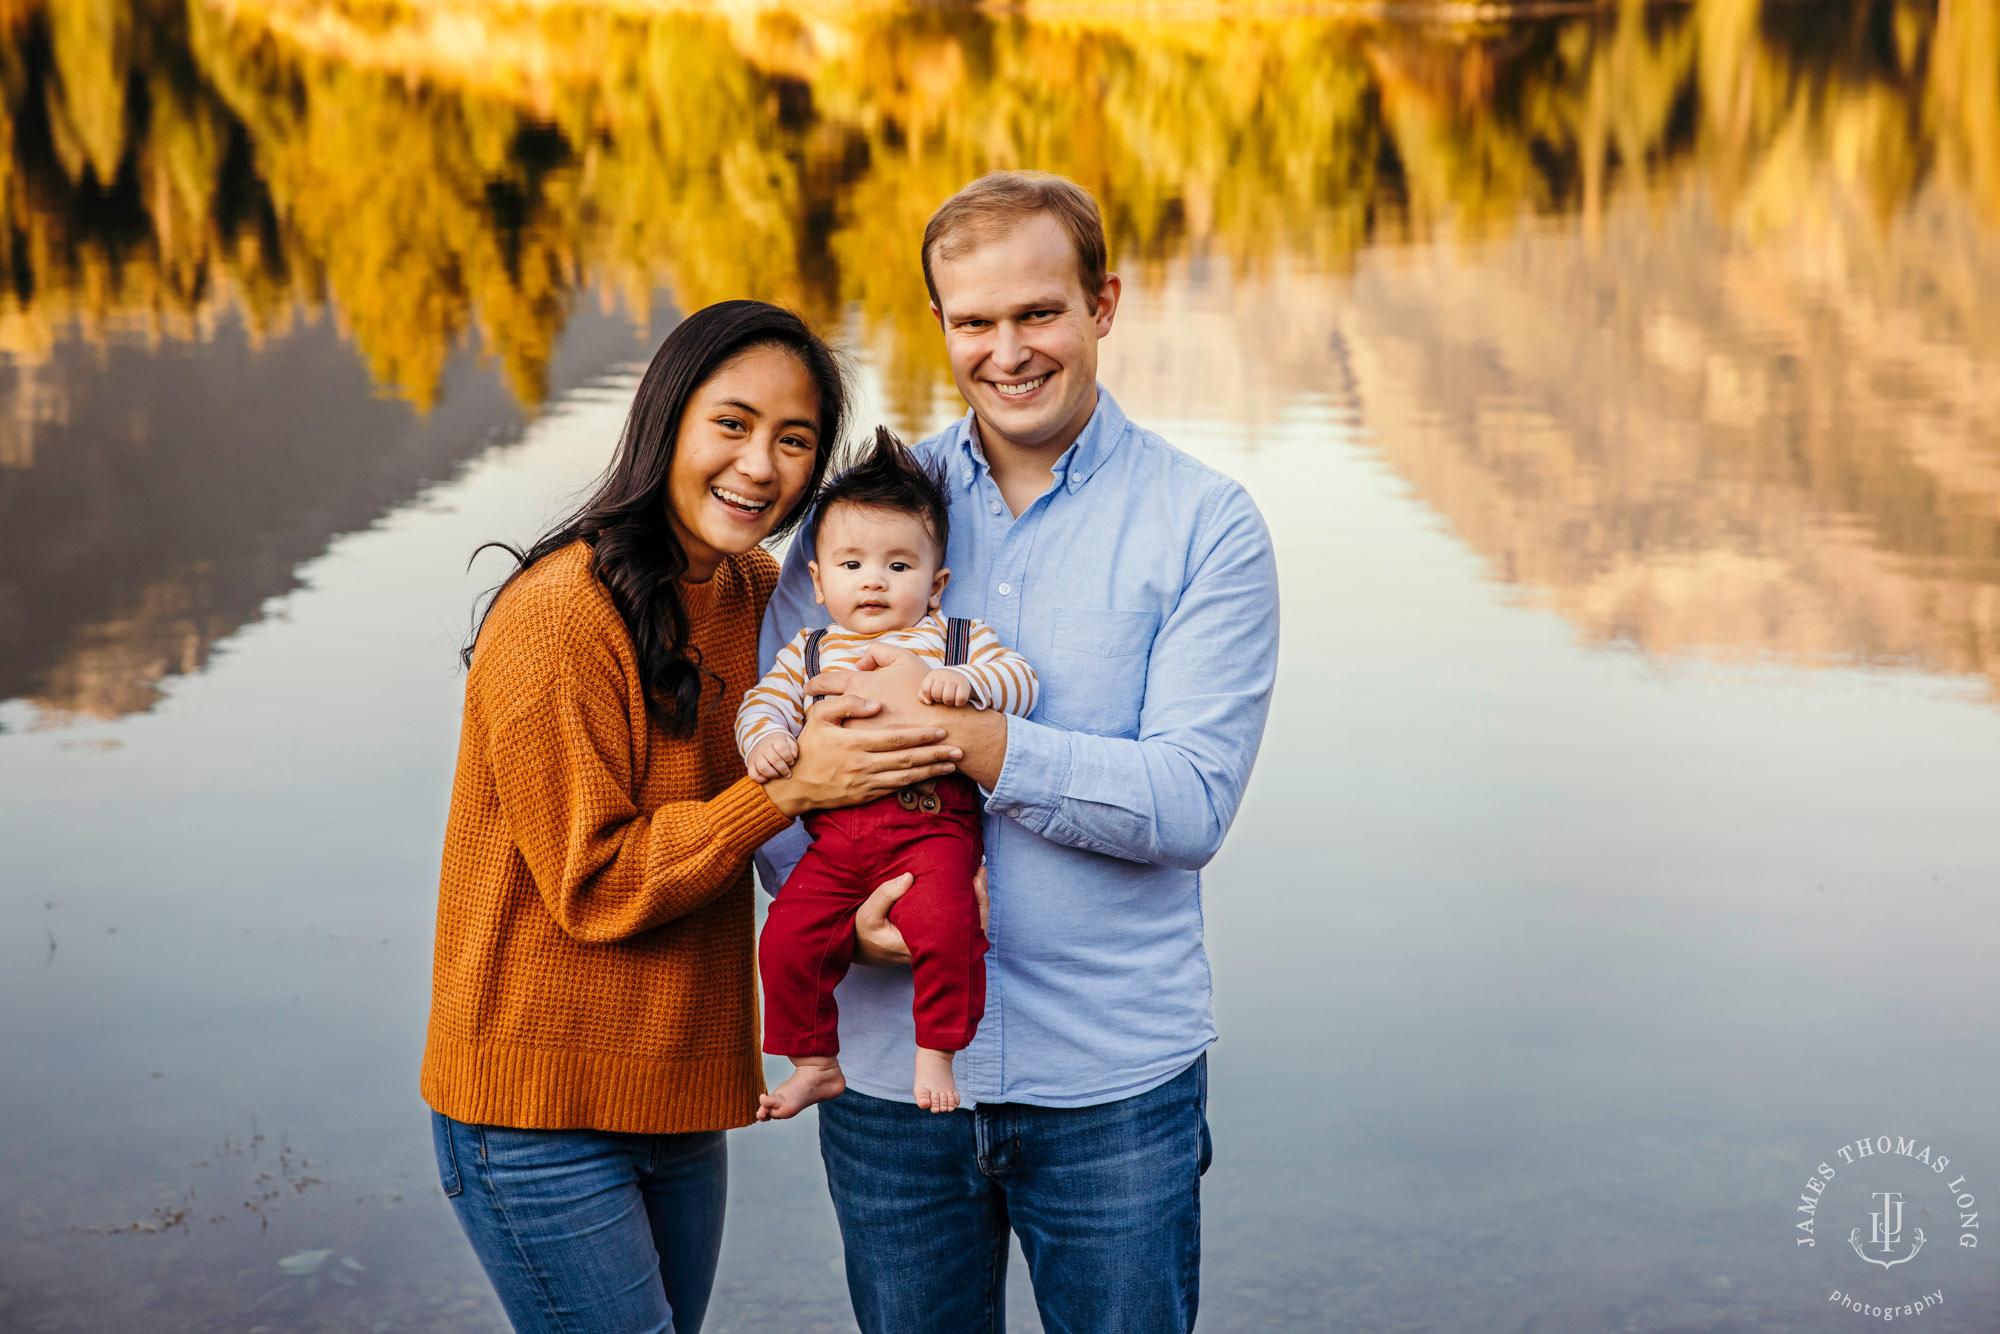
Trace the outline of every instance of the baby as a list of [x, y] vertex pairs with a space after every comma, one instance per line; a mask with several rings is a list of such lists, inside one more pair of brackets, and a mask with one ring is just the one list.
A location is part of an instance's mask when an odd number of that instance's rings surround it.
[[[975, 784], [955, 772], [856, 807], [807, 815], [814, 842], [773, 901], [758, 949], [765, 999], [765, 1052], [791, 1057], [796, 1072], [760, 1101], [759, 1119], [784, 1119], [842, 1091], [834, 991], [854, 956], [856, 909], [878, 884], [909, 872], [915, 882], [889, 913], [911, 949], [916, 1039], [915, 1102], [935, 1113], [959, 1107], [952, 1056], [970, 1043], [984, 1011], [986, 942], [972, 885], [982, 859], [981, 804]], [[930, 666], [919, 692], [925, 703], [998, 709], [1025, 716], [1036, 704], [1035, 672], [981, 621], [942, 618], [940, 599], [947, 583], [948, 498], [942, 481], [917, 462], [887, 429], [879, 429], [867, 457], [822, 492], [811, 531], [816, 559], [809, 564], [817, 599], [834, 620], [825, 630], [802, 631], [779, 653], [769, 674], [744, 697], [735, 734], [751, 775], [760, 782], [789, 775], [807, 706], [804, 684], [819, 671], [850, 667], [877, 644], [910, 650]]]

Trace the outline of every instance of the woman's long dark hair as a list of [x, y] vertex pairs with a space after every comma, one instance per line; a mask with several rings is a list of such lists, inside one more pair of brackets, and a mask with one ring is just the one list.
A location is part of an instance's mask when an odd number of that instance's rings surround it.
[[735, 357], [755, 347], [778, 346], [795, 354], [814, 382], [819, 402], [818, 446], [806, 492], [773, 528], [772, 537], [787, 532], [807, 513], [840, 440], [846, 405], [846, 383], [837, 356], [795, 313], [760, 301], [735, 300], [713, 304], [687, 317], [663, 341], [640, 382], [613, 461], [591, 498], [524, 551], [503, 542], [489, 542], [474, 551], [497, 546], [514, 556], [518, 564], [479, 614], [460, 660], [467, 667], [488, 614], [509, 585], [534, 564], [581, 538], [592, 546], [591, 571], [607, 589], [633, 640], [651, 718], [671, 736], [690, 736], [698, 722], [705, 672], [689, 640], [689, 624], [676, 582], [689, 563], [669, 520], [669, 486], [679, 424], [692, 393]]

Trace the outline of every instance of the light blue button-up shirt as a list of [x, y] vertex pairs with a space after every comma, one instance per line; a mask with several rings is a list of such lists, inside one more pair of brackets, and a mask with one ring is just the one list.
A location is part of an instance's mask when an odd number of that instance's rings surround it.
[[[1236, 813], [1262, 737], [1278, 656], [1278, 591], [1273, 546], [1258, 510], [1241, 485], [1134, 425], [1103, 389], [1087, 427], [1055, 465], [1052, 487], [1013, 517], [976, 443], [970, 414], [916, 447], [919, 456], [943, 462], [951, 495], [946, 614], [983, 619], [1038, 670], [1042, 693], [1031, 718], [1008, 717], [1006, 761], [986, 804], [984, 831], [991, 897], [986, 1011], [975, 1040], [955, 1061], [955, 1077], [966, 1100], [1081, 1107], [1131, 1096], [1171, 1079], [1215, 1041], [1211, 972], [1204, 947], [1200, 870], [1217, 852]], [[857, 966], [837, 990], [842, 1064], [849, 1085], [876, 1097], [911, 1101], [915, 1045], [908, 970]], [[792, 547], [761, 629], [764, 667], [801, 627], [826, 624], [808, 573], [809, 533]], [[797, 824], [758, 854], [765, 885], [780, 885], [807, 845]]]

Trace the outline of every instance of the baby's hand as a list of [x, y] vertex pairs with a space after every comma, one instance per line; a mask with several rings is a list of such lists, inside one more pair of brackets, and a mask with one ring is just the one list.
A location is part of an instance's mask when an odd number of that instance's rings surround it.
[[745, 759], [749, 775], [761, 783], [791, 775], [791, 764], [798, 758], [799, 750], [795, 739], [782, 732], [773, 732], [757, 743]]
[[926, 674], [920, 685], [919, 698], [924, 703], [957, 707], [967, 705], [972, 697], [972, 685], [962, 673], [945, 669], [934, 669]]

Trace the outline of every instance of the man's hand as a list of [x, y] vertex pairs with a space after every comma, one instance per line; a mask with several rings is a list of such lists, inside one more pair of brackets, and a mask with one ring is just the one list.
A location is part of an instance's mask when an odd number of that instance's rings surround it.
[[970, 703], [972, 698], [971, 683], [962, 673], [947, 669], [933, 669], [925, 675], [919, 687], [918, 698], [922, 703], [955, 707], [962, 707]]
[[746, 758], [746, 767], [751, 777], [762, 783], [791, 775], [791, 765], [798, 757], [799, 752], [796, 740], [784, 732], [774, 731], [758, 742]]
[[805, 684], [806, 696], [845, 696], [883, 704], [883, 710], [857, 725], [868, 727], [902, 725], [908, 720], [898, 715], [917, 703], [928, 669], [914, 651], [873, 643], [850, 668], [824, 671]]
[[[888, 918], [889, 909], [914, 885], [913, 876], [906, 874], [879, 885], [857, 910], [855, 919], [856, 941], [855, 962], [875, 966], [909, 966], [911, 955], [903, 934]], [[973, 885], [982, 933], [987, 928], [990, 912], [986, 867], [982, 865], [975, 874]]]
[[[874, 645], [857, 662], [855, 671], [825, 671], [807, 683], [807, 693], [855, 701], [869, 700], [868, 712], [857, 714], [848, 728], [888, 726], [901, 728], [934, 727], [944, 730], [947, 742], [963, 752], [957, 767], [975, 782], [990, 790], [999, 780], [1007, 752], [1007, 717], [995, 709], [963, 709], [925, 702], [920, 696], [927, 670], [922, 660], [908, 650]], [[827, 699], [814, 708], [815, 714], [834, 702]]]

